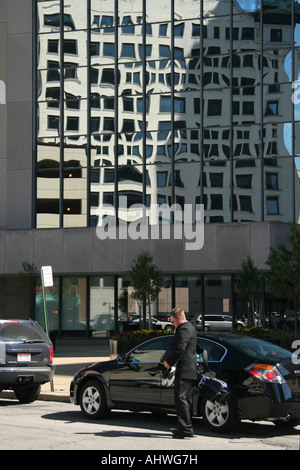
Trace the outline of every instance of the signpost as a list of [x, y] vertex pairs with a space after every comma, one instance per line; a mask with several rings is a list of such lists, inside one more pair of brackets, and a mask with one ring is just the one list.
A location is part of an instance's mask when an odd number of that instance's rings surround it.
[[[46, 300], [45, 291], [45, 287], [51, 287], [53, 286], [53, 282], [52, 267], [50, 266], [43, 266], [41, 269], [41, 277], [42, 289], [43, 303], [44, 309], [45, 327], [46, 333], [49, 338], [49, 333], [48, 316], [47, 311]], [[53, 378], [50, 383], [51, 387], [51, 391], [54, 392]]]

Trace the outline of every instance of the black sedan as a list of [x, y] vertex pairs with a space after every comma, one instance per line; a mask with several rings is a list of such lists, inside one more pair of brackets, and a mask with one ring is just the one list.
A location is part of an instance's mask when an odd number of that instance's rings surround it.
[[54, 373], [53, 358], [53, 346], [51, 341], [37, 322], [29, 320], [0, 320], [0, 391], [9, 389], [13, 391], [20, 402], [25, 403], [33, 402], [39, 396], [41, 385], [51, 381]]
[[[300, 425], [300, 366], [292, 362], [292, 353], [273, 344], [253, 338], [229, 334], [213, 334], [205, 333], [198, 336], [199, 350], [207, 350], [209, 373], [226, 382], [230, 393], [228, 399], [222, 403], [214, 402], [203, 399], [198, 392], [194, 395], [194, 414], [202, 417], [208, 427], [219, 432], [237, 429], [240, 420], [247, 419], [254, 421], [271, 420], [277, 425], [292, 427]], [[166, 375], [166, 371], [160, 361], [165, 352], [170, 346], [174, 336], [169, 334], [146, 341], [127, 353], [111, 361], [95, 363], [80, 370], [74, 377], [70, 386], [70, 394], [71, 402], [80, 406], [83, 413], [88, 418], [97, 419], [106, 417], [112, 408], [133, 410], [137, 411], [141, 410], [175, 413], [173, 390], [174, 376]], [[203, 360], [199, 355], [199, 363]]]

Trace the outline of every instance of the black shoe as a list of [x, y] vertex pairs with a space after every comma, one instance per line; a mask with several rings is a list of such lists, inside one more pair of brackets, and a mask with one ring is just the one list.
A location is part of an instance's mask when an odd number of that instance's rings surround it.
[[176, 430], [177, 431], [172, 431], [173, 435], [172, 437], [176, 439], [184, 439], [186, 437], [194, 437], [194, 433], [192, 432], [184, 432]]

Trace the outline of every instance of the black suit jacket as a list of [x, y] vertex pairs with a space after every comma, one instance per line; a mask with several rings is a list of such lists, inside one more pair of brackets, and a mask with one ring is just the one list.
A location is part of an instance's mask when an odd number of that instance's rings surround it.
[[186, 321], [176, 328], [175, 336], [170, 349], [166, 353], [164, 359], [172, 368], [176, 363], [176, 368], [175, 379], [183, 379], [197, 380], [197, 359], [196, 355], [197, 343], [197, 336], [195, 328], [190, 322]]

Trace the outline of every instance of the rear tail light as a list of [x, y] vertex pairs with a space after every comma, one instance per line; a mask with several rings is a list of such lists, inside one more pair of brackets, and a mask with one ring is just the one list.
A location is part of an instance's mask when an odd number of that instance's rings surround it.
[[248, 367], [245, 370], [255, 377], [262, 381], [272, 383], [285, 383], [285, 380], [276, 367], [271, 365], [265, 364], [253, 364]]
[[53, 345], [51, 345], [50, 348], [49, 358], [49, 362], [51, 363], [53, 362], [53, 358], [54, 352]]

